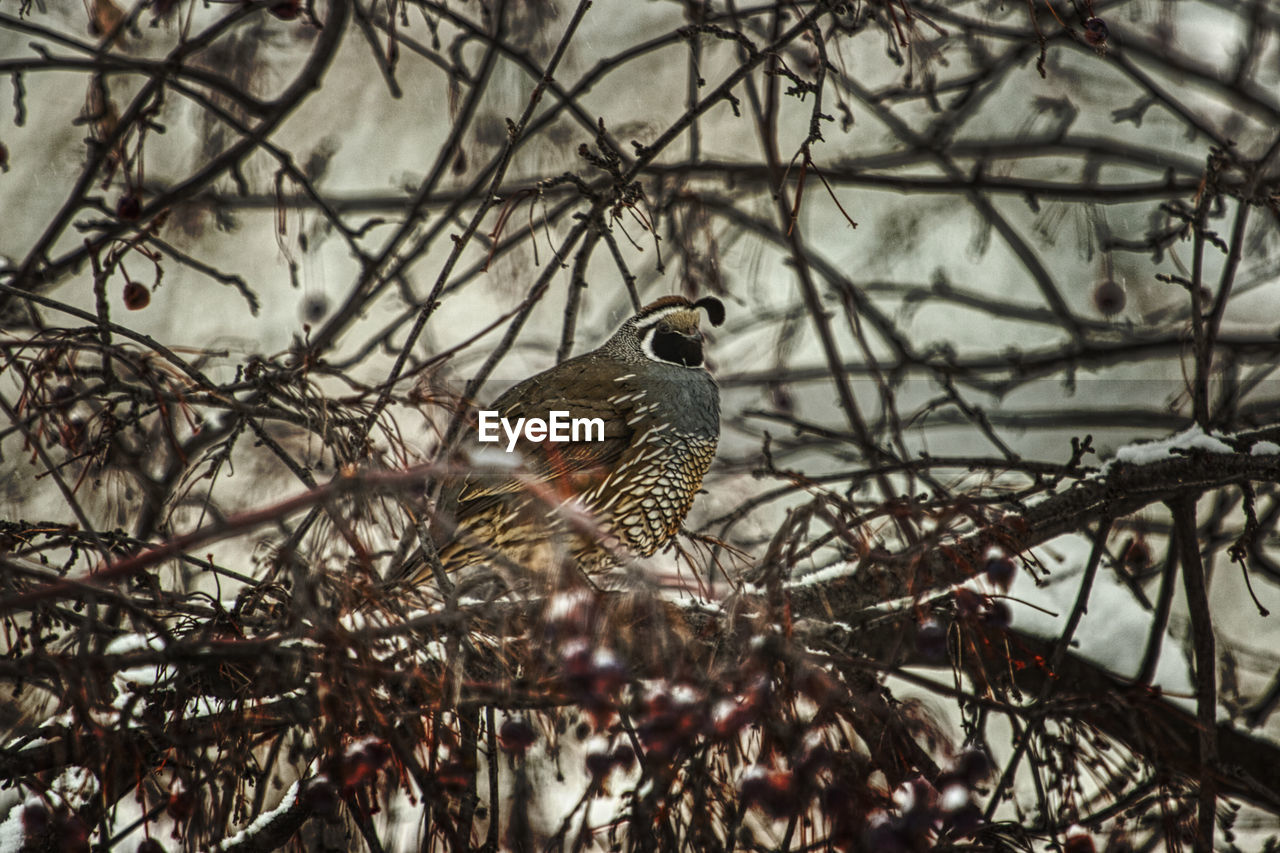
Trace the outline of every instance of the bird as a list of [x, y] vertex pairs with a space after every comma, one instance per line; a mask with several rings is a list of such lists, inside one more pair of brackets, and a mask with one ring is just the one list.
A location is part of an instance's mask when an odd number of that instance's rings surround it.
[[[527, 433], [510, 442], [514, 454], [505, 465], [470, 473], [444, 485], [433, 514], [432, 537], [440, 567], [448, 571], [491, 561], [514, 563], [535, 574], [558, 555], [566, 554], [584, 574], [600, 573], [615, 564], [618, 552], [648, 558], [678, 534], [715, 455], [719, 436], [719, 388], [707, 369], [700, 323], [702, 311], [713, 326], [722, 325], [726, 312], [720, 299], [708, 296], [695, 301], [676, 295], [662, 297], [638, 310], [598, 347], [519, 382], [495, 400], [490, 410], [510, 424], [521, 418], [548, 418], [553, 411], [568, 412], [573, 419], [601, 419], [604, 430], [574, 432], [570, 441], [531, 441]], [[421, 555], [401, 575], [411, 587], [426, 583], [435, 573]], [[466, 439], [471, 451], [481, 448], [479, 432], [473, 425]], [[505, 434], [501, 443], [487, 447], [488, 459], [508, 447]]]

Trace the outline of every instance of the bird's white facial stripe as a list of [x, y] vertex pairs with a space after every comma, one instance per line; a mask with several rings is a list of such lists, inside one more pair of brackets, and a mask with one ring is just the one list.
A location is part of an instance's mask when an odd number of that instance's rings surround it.
[[643, 336], [644, 332], [654, 325], [672, 314], [683, 311], [689, 311], [690, 307], [683, 305], [673, 305], [658, 310], [639, 321], [636, 326], [637, 332]]
[[664, 361], [654, 353], [652, 346], [653, 330], [647, 328], [640, 331], [640, 343], [643, 354], [650, 360], [660, 362]]

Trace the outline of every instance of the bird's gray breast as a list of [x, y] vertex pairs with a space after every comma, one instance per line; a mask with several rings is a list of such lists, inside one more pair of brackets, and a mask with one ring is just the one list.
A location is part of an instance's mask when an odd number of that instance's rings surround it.
[[719, 435], [719, 393], [715, 382], [705, 370], [669, 365], [658, 365], [646, 382], [647, 398], [658, 403], [657, 419], [669, 424], [672, 432], [702, 436], [715, 437]]

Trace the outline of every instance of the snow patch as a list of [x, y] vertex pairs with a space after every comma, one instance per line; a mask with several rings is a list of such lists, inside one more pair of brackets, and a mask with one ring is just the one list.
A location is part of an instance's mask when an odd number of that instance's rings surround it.
[[49, 793], [60, 800], [65, 806], [74, 811], [79, 809], [99, 792], [99, 788], [96, 778], [85, 768], [77, 766], [69, 766], [50, 784]]
[[296, 801], [299, 790], [299, 782], [295, 780], [285, 794], [278, 805], [273, 809], [263, 813], [256, 818], [246, 827], [238, 832], [233, 836], [218, 843], [213, 849], [220, 851], [235, 847], [245, 842], [263, 830], [280, 815], [288, 811]]
[[[1073, 635], [1071, 652], [1124, 678], [1132, 678], [1138, 673], [1151, 625], [1149, 619], [1134, 619], [1134, 614], [1143, 611], [1132, 592], [1117, 578], [1114, 569], [1104, 557], [1095, 577], [1083, 618]], [[1060, 638], [1074, 606], [1092, 549], [1092, 537], [1070, 532], [1033, 549], [1033, 554], [1049, 574], [1047, 581], [1037, 587], [1015, 578], [1013, 593], [1008, 599], [1016, 630], [1051, 641]], [[1152, 682], [1164, 690], [1167, 701], [1185, 710], [1194, 708], [1194, 701], [1185, 698], [1195, 693], [1193, 683], [1185, 658], [1178, 652], [1180, 644], [1174, 637], [1166, 636]]]
[[[159, 635], [126, 634], [113, 638], [104, 649], [104, 655], [125, 655], [135, 652], [148, 650], [163, 651], [165, 647], [163, 639]], [[156, 685], [166, 673], [166, 667], [152, 664], [121, 669], [113, 674], [113, 679], [123, 694], [131, 685]]]
[[118, 636], [109, 641], [104, 650], [105, 655], [121, 655], [145, 649], [158, 650], [163, 650], [164, 646], [162, 639], [156, 634], [146, 635], [132, 633]]
[[23, 821], [23, 813], [26, 808], [33, 806], [42, 806], [43, 802], [38, 797], [30, 796], [23, 801], [15, 805], [9, 812], [6, 818], [0, 825], [0, 853], [19, 853], [25, 843], [26, 833]]
[[808, 573], [786, 585], [790, 587], [801, 587], [819, 584], [824, 584], [854, 574], [858, 568], [853, 563], [845, 562], [840, 562], [830, 566]]
[[1116, 451], [1112, 460], [1105, 464], [1099, 474], [1104, 474], [1109, 466], [1115, 462], [1136, 465], [1146, 465], [1165, 460], [1176, 451], [1183, 450], [1229, 454], [1236, 451], [1215, 435], [1205, 433], [1200, 426], [1196, 425], [1165, 439], [1140, 442], [1123, 446]]

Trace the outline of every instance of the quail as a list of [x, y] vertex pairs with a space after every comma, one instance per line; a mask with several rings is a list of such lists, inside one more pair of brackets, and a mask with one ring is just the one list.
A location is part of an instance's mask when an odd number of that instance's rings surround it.
[[[719, 398], [717, 385], [705, 367], [699, 321], [703, 310], [713, 326], [724, 320], [724, 305], [712, 296], [695, 301], [670, 295], [639, 309], [601, 346], [522, 381], [500, 396], [490, 407], [509, 424], [520, 418], [545, 418], [558, 409], [576, 419], [601, 419], [604, 430], [575, 432], [568, 441], [531, 441], [527, 435], [512, 441], [518, 467], [499, 477], [474, 474], [444, 489], [437, 506], [435, 544], [442, 568], [450, 571], [500, 556], [535, 571], [558, 548], [587, 573], [611, 566], [617, 550], [648, 557], [669, 542], [680, 529], [715, 454], [719, 433]], [[421, 563], [404, 571], [410, 586], [428, 581], [433, 571]], [[573, 523], [567, 506], [576, 501], [579, 523]], [[488, 445], [492, 454], [507, 448], [506, 435], [501, 443]]]

